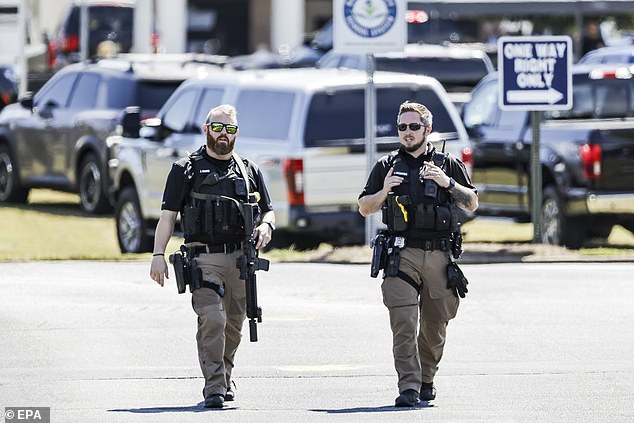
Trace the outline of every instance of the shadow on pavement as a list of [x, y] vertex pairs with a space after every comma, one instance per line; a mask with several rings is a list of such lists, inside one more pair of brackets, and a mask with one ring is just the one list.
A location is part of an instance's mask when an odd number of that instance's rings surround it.
[[430, 403], [425, 401], [421, 401], [417, 406], [409, 407], [382, 406], [376, 407], [359, 407], [339, 409], [310, 409], [309, 411], [325, 413], [330, 414], [343, 414], [366, 413], [389, 412], [393, 412], [410, 411], [414, 409], [429, 408], [435, 407]]
[[193, 412], [197, 413], [201, 412], [235, 410], [239, 407], [225, 407], [217, 409], [209, 408], [205, 408], [202, 401], [196, 405], [189, 406], [159, 407], [138, 408], [126, 409], [112, 409], [107, 411], [112, 412], [122, 412], [138, 414], [172, 413], [187, 412]]
[[11, 208], [23, 210], [32, 211], [54, 215], [63, 216], [81, 217], [100, 218], [106, 218], [110, 219], [113, 217], [113, 213], [99, 214], [92, 214], [82, 211], [79, 204], [62, 202], [33, 202], [35, 203], [21, 204], [3, 204], [0, 208]]

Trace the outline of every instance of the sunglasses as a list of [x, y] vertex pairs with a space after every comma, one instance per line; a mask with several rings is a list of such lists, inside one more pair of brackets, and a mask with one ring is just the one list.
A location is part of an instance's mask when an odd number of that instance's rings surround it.
[[211, 122], [207, 124], [207, 126], [212, 131], [217, 133], [222, 132], [223, 129], [226, 129], [227, 134], [234, 134], [238, 131], [238, 126], [233, 124], [227, 124], [219, 122]]
[[397, 125], [398, 131], [402, 132], [407, 130], [408, 126], [409, 128], [409, 129], [413, 131], [417, 131], [421, 129], [424, 125], [423, 125], [419, 123], [410, 123], [409, 125], [405, 123], [402, 123]]

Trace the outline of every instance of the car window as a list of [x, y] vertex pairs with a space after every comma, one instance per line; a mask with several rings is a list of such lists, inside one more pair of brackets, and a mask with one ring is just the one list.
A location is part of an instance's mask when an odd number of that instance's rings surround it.
[[108, 85], [107, 102], [109, 108], [120, 109], [133, 105], [141, 107], [142, 112], [149, 111], [155, 113], [160, 109], [170, 96], [177, 89], [181, 82], [179, 81], [141, 81], [128, 78], [108, 78]]
[[224, 90], [219, 88], [208, 88], [204, 89], [200, 100], [198, 105], [195, 111], [194, 124], [198, 132], [201, 132], [201, 126], [204, 122], [207, 115], [210, 109], [217, 106], [221, 104], [222, 98], [223, 98]]
[[189, 89], [182, 91], [165, 112], [162, 119], [162, 124], [174, 132], [184, 132], [190, 123], [190, 119], [197, 95], [197, 91], [193, 89]]
[[[308, 113], [304, 137], [306, 147], [313, 147], [337, 144], [330, 141], [341, 140], [360, 139], [365, 137], [364, 89], [359, 88], [317, 93], [312, 97]], [[425, 104], [432, 112], [434, 117], [433, 128], [435, 132], [456, 132], [456, 128], [445, 107], [435, 92], [427, 88], [415, 90], [404, 87], [378, 87], [377, 92], [377, 137], [397, 137], [396, 120], [399, 105], [404, 101], [408, 100]]]
[[489, 71], [484, 60], [476, 58], [442, 58], [430, 57], [422, 58], [416, 57], [392, 58], [376, 57], [376, 69], [378, 70], [409, 73], [414, 74], [422, 74], [434, 77], [448, 90], [454, 87], [475, 86]]
[[585, 77], [579, 76], [573, 79], [573, 107], [569, 110], [561, 110], [546, 112], [544, 116], [548, 119], [568, 119], [595, 118], [609, 118], [631, 116], [634, 114], [633, 99], [634, 81], [621, 79], [592, 80]]
[[463, 106], [463, 120], [466, 127], [482, 126], [490, 126], [494, 125], [498, 110], [497, 103], [498, 87], [497, 80], [492, 80], [478, 87], [474, 92], [470, 101]]
[[77, 76], [76, 72], [64, 75], [55, 81], [51, 81], [51, 84], [41, 91], [35, 96], [34, 103], [37, 105], [42, 106], [51, 101], [62, 107], [66, 107], [70, 93]]
[[240, 91], [236, 105], [241, 136], [278, 140], [284, 140], [288, 139], [295, 94], [288, 92], [251, 89]]
[[140, 81], [137, 86], [137, 96], [138, 100], [137, 104], [141, 107], [142, 110], [154, 110], [158, 111], [178, 87], [181, 83], [181, 81]]
[[70, 101], [69, 108], [74, 109], [89, 109], [94, 107], [96, 103], [100, 78], [97, 74], [84, 73], [79, 76], [79, 80], [75, 85]]

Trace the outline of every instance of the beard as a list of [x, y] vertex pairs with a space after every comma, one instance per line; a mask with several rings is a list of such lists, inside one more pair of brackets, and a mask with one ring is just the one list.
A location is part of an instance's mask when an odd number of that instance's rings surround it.
[[212, 134], [207, 134], [207, 147], [215, 153], [219, 155], [225, 155], [230, 153], [233, 151], [235, 142], [235, 137], [232, 139], [224, 135], [220, 135], [215, 139]]
[[404, 150], [408, 152], [414, 152], [416, 151], [425, 143], [426, 139], [424, 136], [423, 139], [420, 141], [416, 143], [409, 146], [403, 146]]

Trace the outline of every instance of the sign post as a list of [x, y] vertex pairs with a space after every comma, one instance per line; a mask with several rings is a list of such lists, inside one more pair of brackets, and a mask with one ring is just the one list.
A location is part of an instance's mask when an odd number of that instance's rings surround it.
[[540, 155], [540, 111], [549, 110], [563, 110], [572, 108], [572, 79], [571, 74], [572, 52], [572, 42], [569, 36], [528, 36], [526, 37], [501, 37], [498, 41], [498, 68], [500, 73], [498, 103], [502, 110], [522, 110], [531, 111], [532, 138], [531, 155], [531, 219], [533, 223], [533, 243], [542, 243], [542, 173]]
[[[376, 130], [376, 91], [374, 85], [374, 53], [390, 51], [404, 51], [406, 40], [406, 23], [405, 19], [406, 5], [406, 0], [333, 0], [333, 49], [338, 52], [367, 55], [367, 82], [365, 92], [365, 146], [368, 176], [376, 160], [375, 134]], [[369, 216], [366, 220], [366, 241], [368, 244], [375, 234], [374, 219]]]

